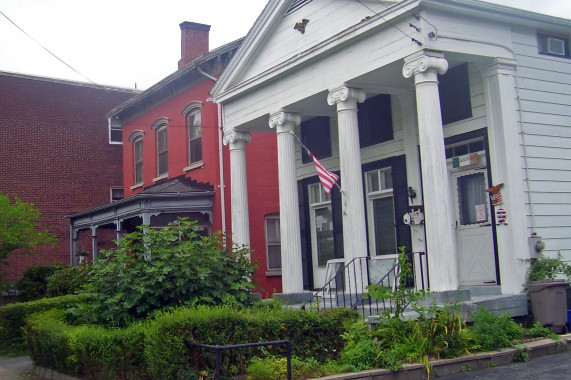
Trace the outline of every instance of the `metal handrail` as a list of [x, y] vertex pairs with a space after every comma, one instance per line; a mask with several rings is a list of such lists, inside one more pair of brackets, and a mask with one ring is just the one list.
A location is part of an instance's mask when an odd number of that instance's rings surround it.
[[221, 380], [221, 351], [226, 350], [231, 350], [236, 349], [263, 346], [278, 345], [285, 344], [287, 348], [287, 379], [291, 380], [291, 341], [289, 340], [272, 341], [253, 343], [220, 346], [218, 345], [210, 345], [199, 343], [190, 342], [186, 340], [184, 342], [187, 347], [197, 347], [210, 349], [215, 351], [216, 359], [216, 380]]
[[[323, 301], [323, 308], [333, 307], [333, 298], [334, 296], [336, 305], [355, 309], [366, 304], [371, 308], [375, 308], [378, 313], [380, 309], [392, 308], [392, 303], [390, 299], [388, 301], [382, 300], [373, 300], [370, 295], [363, 291], [370, 283], [370, 263], [373, 258], [369, 257], [356, 257], [344, 265], [342, 269], [337, 269], [333, 277], [328, 280], [323, 287], [316, 291], [307, 303], [301, 307], [305, 310], [308, 305], [316, 304], [318, 311]], [[396, 285], [399, 269], [399, 263], [397, 259], [395, 262], [380, 279], [376, 281], [372, 284], [381, 285], [385, 283], [389, 286], [393, 286], [390, 278]], [[410, 252], [406, 255], [411, 256], [414, 265], [414, 254], [419, 254], [419, 271], [420, 289], [425, 289], [425, 278], [423, 258], [426, 254], [423, 252]], [[364, 267], [363, 263], [365, 263], [366, 273], [366, 280], [363, 271]], [[365, 316], [365, 308], [362, 308], [363, 316]], [[333, 286], [341, 284], [341, 292], [338, 286]], [[342, 305], [338, 305], [339, 301], [342, 301]], [[357, 282], [360, 277], [361, 283]], [[329, 298], [329, 304], [326, 302]]]

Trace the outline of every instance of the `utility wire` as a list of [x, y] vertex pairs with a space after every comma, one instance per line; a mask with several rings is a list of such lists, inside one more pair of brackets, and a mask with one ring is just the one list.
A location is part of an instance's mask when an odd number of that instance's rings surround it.
[[[374, 16], [378, 16], [391, 26], [407, 37], [411, 39], [415, 43], [420, 46], [423, 46], [422, 42], [419, 41], [406, 33], [398, 27], [380, 15], [380, 12], [377, 12], [364, 3], [360, 0], [355, 0], [364, 7], [373, 12]], [[422, 19], [431, 26], [437, 31], [436, 27], [422, 16], [418, 16], [410, 11], [405, 11], [414, 17], [417, 21]], [[408, 25], [413, 28], [419, 33], [421, 29], [412, 24]], [[385, 8], [383, 11], [390, 8], [385, 6]]]
[[97, 86], [98, 86], [102, 87], [84, 75], [82, 74], [70, 65], [53, 53], [47, 48], [40, 43], [31, 36], [19, 26], [4, 13], [1, 10], [0, 13], [3, 16], [18, 29], [29, 38], [43, 49], [62, 63], [79, 75], [88, 81]]

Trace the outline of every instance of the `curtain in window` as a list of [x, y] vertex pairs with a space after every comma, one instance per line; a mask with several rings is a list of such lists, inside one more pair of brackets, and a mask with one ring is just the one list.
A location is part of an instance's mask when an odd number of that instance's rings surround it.
[[486, 203], [487, 202], [485, 188], [486, 190], [484, 173], [476, 173], [457, 178], [458, 196], [460, 219], [461, 225], [467, 225], [486, 222], [488, 217], [486, 214], [486, 220], [482, 220], [478, 221], [477, 215], [478, 211], [482, 212], [487, 212]]

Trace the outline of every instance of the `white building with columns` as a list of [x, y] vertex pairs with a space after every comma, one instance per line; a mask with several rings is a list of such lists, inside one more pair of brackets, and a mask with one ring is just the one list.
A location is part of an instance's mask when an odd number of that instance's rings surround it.
[[[328, 261], [391, 257], [403, 245], [407, 251], [426, 253], [427, 275], [422, 280], [435, 292], [488, 286], [504, 294], [521, 293], [528, 258], [533, 254], [537, 235], [546, 243], [544, 254], [571, 257], [571, 60], [569, 49], [571, 21], [473, 0], [404, 0], [400, 1], [348, 0], [270, 0], [232, 61], [211, 92], [223, 109], [225, 141], [231, 148], [232, 236], [237, 243], [249, 243], [249, 229], [245, 150], [257, 148], [249, 145], [249, 131], [275, 132], [278, 145], [282, 280], [284, 293], [298, 293], [323, 286]], [[320, 184], [312, 160], [302, 151], [293, 134], [300, 138], [324, 166], [340, 175], [339, 187], [327, 194]]]

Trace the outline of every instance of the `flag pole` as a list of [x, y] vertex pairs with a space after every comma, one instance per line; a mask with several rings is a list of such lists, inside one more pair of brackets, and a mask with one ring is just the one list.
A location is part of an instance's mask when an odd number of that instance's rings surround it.
[[[290, 131], [290, 132], [298, 142], [300, 145], [306, 152], [310, 158], [314, 159], [314, 161], [316, 160], [315, 156], [313, 154], [303, 143], [299, 137], [293, 132], [295, 131]], [[336, 180], [334, 183], [334, 185], [338, 188], [341, 193], [343, 193], [343, 192], [340, 186]]]

